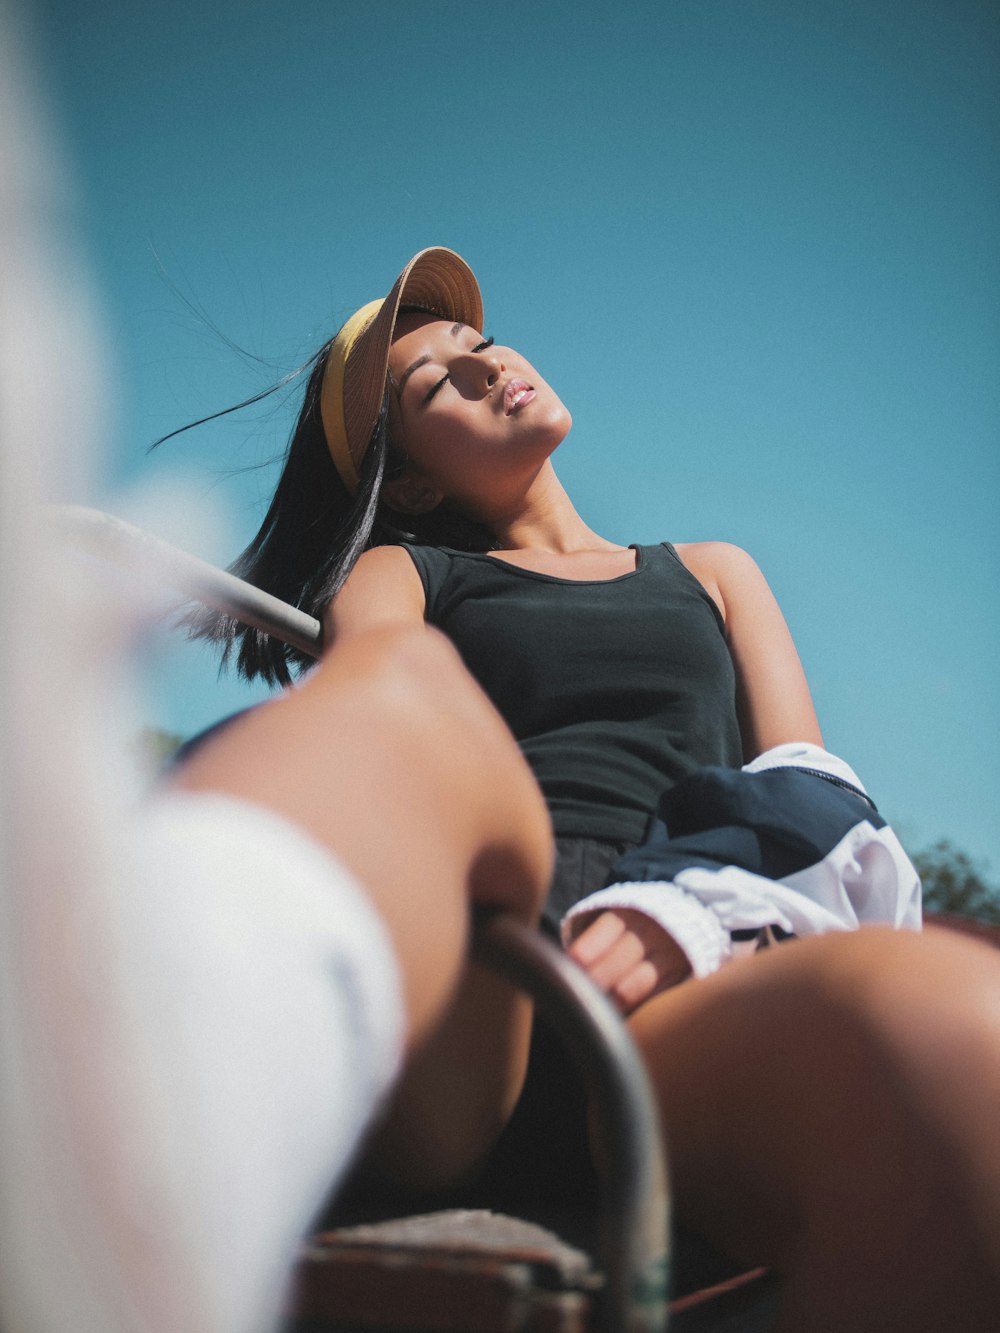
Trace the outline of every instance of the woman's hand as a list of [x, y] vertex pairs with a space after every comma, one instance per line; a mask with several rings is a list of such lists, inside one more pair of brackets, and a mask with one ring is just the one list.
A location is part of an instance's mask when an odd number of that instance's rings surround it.
[[688, 959], [671, 935], [644, 913], [629, 909], [617, 909], [602, 913], [576, 937], [567, 951], [626, 1016], [646, 1000], [689, 977], [693, 973]]

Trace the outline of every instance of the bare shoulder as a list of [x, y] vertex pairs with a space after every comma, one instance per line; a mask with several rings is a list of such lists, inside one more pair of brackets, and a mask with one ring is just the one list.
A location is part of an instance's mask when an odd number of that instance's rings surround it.
[[792, 638], [776, 600], [762, 572], [747, 551], [727, 542], [690, 543], [676, 549], [684, 564], [717, 600], [725, 621], [728, 644], [737, 674], [737, 705], [746, 758], [750, 758], [778, 744], [795, 740], [824, 744], [807, 684]]
[[359, 557], [349, 577], [349, 581], [354, 579], [399, 582], [414, 582], [421, 587], [420, 578], [413, 561], [404, 548], [398, 545], [381, 545], [366, 550]]
[[368, 550], [360, 556], [338, 595], [327, 608], [324, 617], [324, 627], [328, 642], [362, 630], [423, 621], [425, 607], [425, 596], [422, 582], [413, 561], [401, 546], [380, 546]]
[[757, 565], [749, 554], [743, 549], [735, 544], [723, 541], [702, 541], [675, 544], [675, 549], [683, 562], [693, 572], [695, 568], [721, 572], [723, 575], [757, 570]]
[[767, 586], [757, 564], [747, 552], [735, 544], [722, 541], [704, 541], [700, 542], [676, 543], [674, 548], [685, 567], [703, 586], [719, 607], [724, 619], [728, 621], [734, 603], [749, 591]]

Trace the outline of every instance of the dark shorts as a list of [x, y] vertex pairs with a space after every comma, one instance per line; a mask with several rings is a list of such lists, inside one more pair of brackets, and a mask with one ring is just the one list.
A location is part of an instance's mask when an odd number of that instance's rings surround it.
[[552, 881], [543, 914], [543, 928], [557, 939], [559, 922], [569, 908], [589, 894], [605, 886], [610, 871], [620, 857], [634, 847], [632, 843], [613, 842], [581, 837], [562, 837], [556, 839], [556, 863]]
[[[596, 1179], [587, 1145], [586, 1098], [583, 1086], [562, 1044], [542, 1018], [536, 1016], [526, 1083], [513, 1115], [466, 1200], [469, 1206], [482, 1206], [515, 1213], [589, 1209], [597, 1207]], [[556, 866], [543, 918], [543, 929], [557, 939], [559, 919], [572, 904], [604, 885], [610, 868], [631, 845], [584, 838], [559, 838], [556, 844]]]
[[[401, 1194], [384, 1186], [373, 1196], [373, 1181], [363, 1174], [356, 1193], [349, 1188], [320, 1226], [448, 1207], [485, 1208], [534, 1220], [557, 1231], [565, 1240], [590, 1250], [595, 1244], [601, 1211], [599, 1184], [590, 1156], [587, 1131], [587, 1100], [583, 1085], [563, 1045], [542, 1018], [536, 1017], [525, 1085], [515, 1111], [475, 1180], [464, 1189], [432, 1197]], [[559, 919], [570, 905], [605, 885], [610, 869], [632, 845], [584, 838], [558, 838], [556, 866], [542, 925], [557, 936]], [[676, 1237], [675, 1291], [692, 1290], [732, 1275], [732, 1266], [696, 1238], [684, 1233]]]
[[[597, 1242], [601, 1209], [599, 1183], [588, 1148], [587, 1101], [583, 1085], [563, 1045], [542, 1018], [536, 1016], [526, 1082], [515, 1111], [473, 1186], [454, 1201], [458, 1206], [487, 1208], [530, 1218], [552, 1228], [565, 1239], [588, 1250]], [[556, 867], [542, 923], [543, 929], [558, 936], [558, 923], [565, 911], [578, 900], [605, 886], [620, 857], [632, 853], [634, 844], [611, 843], [587, 838], [558, 838]], [[692, 1232], [675, 1229], [672, 1263], [674, 1295], [683, 1294], [732, 1277], [746, 1266], [732, 1262]]]

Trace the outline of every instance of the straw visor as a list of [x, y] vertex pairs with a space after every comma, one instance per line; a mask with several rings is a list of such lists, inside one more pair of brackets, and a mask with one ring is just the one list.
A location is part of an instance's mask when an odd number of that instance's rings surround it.
[[356, 494], [359, 482], [359, 471], [379, 414], [387, 375], [389, 350], [400, 305], [415, 305], [481, 332], [483, 323], [482, 299], [474, 274], [462, 258], [450, 249], [435, 247], [421, 251], [411, 259], [397, 279], [387, 297], [364, 306], [348, 319], [331, 344], [321, 390], [321, 415], [325, 434], [334, 464], [350, 494]]

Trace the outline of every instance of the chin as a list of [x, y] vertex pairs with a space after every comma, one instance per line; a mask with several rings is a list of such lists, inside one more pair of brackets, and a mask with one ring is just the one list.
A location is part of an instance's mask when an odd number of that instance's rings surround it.
[[568, 433], [572, 425], [572, 417], [570, 413], [560, 401], [550, 415], [551, 425], [554, 433], [558, 435], [557, 443], [561, 441]]

